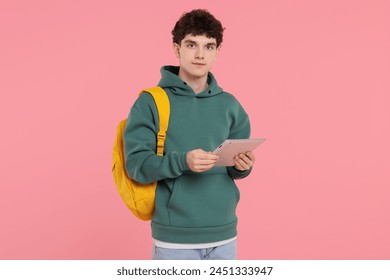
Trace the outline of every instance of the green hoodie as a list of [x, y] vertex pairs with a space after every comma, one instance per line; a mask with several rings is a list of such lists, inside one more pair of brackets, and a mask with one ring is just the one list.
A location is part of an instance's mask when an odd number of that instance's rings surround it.
[[171, 111], [168, 131], [164, 149], [164, 156], [160, 157], [155, 154], [156, 148], [156, 137], [158, 130], [158, 114], [152, 97], [148, 94], [141, 95], [136, 101], [130, 111], [124, 135], [124, 146], [127, 172], [130, 177], [142, 183], [157, 181], [155, 209], [152, 221], [152, 234], [155, 239], [166, 242], [175, 243], [207, 243], [225, 240], [236, 236], [237, 221], [236, 208], [240, 196], [239, 191], [233, 179], [245, 178], [251, 170], [241, 172], [232, 167], [215, 167], [205, 172], [197, 173], [190, 170], [186, 160], [186, 153], [195, 149], [202, 149], [206, 151], [212, 151], [226, 139], [250, 138], [250, 125], [248, 116], [234, 96], [222, 90], [210, 72], [208, 76], [208, 87], [202, 92], [197, 94], [184, 82], [177, 76], [179, 67], [169, 66], [161, 67], [162, 77], [158, 85], [162, 87], [168, 94], [171, 106]]

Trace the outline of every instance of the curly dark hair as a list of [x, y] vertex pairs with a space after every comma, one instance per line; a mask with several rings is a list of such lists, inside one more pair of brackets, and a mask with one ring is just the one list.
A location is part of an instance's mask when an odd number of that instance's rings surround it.
[[210, 38], [215, 38], [217, 43], [217, 48], [222, 43], [223, 37], [223, 32], [225, 28], [223, 28], [221, 22], [217, 19], [205, 9], [195, 9], [188, 13], [184, 13], [176, 23], [173, 30], [172, 29], [173, 41], [175, 43], [180, 44], [186, 35], [190, 34], [195, 36], [200, 35], [204, 35]]

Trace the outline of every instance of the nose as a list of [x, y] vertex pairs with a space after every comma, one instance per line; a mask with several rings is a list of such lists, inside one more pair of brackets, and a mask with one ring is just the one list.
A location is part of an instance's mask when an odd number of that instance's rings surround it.
[[204, 59], [204, 52], [202, 48], [198, 48], [196, 53], [195, 54], [195, 58], [198, 59]]

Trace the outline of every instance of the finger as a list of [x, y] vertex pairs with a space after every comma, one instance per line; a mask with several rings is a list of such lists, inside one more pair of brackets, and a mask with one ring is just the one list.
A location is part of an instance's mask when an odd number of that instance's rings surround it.
[[240, 171], [244, 171], [245, 170], [241, 165], [237, 164], [236, 163], [234, 167], [236, 167], [234, 168]]
[[208, 152], [209, 158], [214, 160], [218, 160], [219, 159], [219, 155], [213, 154], [212, 152]]
[[219, 156], [211, 153], [212, 152], [206, 152], [203, 151], [196, 153], [195, 157], [198, 159], [203, 160], [218, 160]]
[[217, 161], [219, 157], [218, 156], [216, 157], [199, 157], [194, 159], [194, 162], [200, 164], [211, 164], [216, 162]]
[[202, 162], [198, 162], [197, 161], [196, 166], [203, 167], [207, 167], [209, 166], [213, 167], [215, 165], [216, 161], [200, 161]]
[[241, 166], [241, 164], [237, 162], [236, 164], [235, 162], [235, 169], [239, 170], [240, 171], [245, 171], [245, 168]]
[[249, 157], [250, 160], [254, 162], [255, 160], [255, 155], [251, 152], [246, 152], [248, 153], [244, 153]]
[[203, 159], [214, 160], [218, 160], [219, 158], [219, 156], [214, 154], [210, 152], [208, 153], [207, 153], [203, 155]]
[[[248, 170], [251, 166], [250, 167], [250, 162], [249, 157], [248, 159], [245, 155], [243, 158], [242, 154], [236, 157], [238, 158], [236, 159], [238, 164], [241, 168], [241, 170]], [[249, 163], [246, 162], [246, 160], [249, 160]]]
[[199, 165], [195, 166], [195, 170], [194, 171], [198, 172], [202, 172], [206, 171], [210, 169], [215, 165], [213, 164], [209, 165]]
[[214, 159], [196, 159], [192, 162], [194, 162], [194, 165], [201, 166], [213, 165], [218, 161]]
[[237, 170], [243, 171], [249, 169], [249, 166], [238, 156], [236, 156], [234, 160], [235, 160], [235, 165], [236, 169], [239, 169]]
[[248, 156], [244, 154], [240, 154], [239, 156], [242, 161], [247, 165], [250, 167], [253, 166], [253, 162]]

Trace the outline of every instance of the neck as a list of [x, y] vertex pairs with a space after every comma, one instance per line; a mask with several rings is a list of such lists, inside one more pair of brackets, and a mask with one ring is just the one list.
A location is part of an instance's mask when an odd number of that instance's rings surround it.
[[179, 71], [179, 75], [178, 75], [187, 85], [191, 87], [196, 94], [197, 94], [205, 90], [208, 86], [207, 79], [207, 74], [206, 76], [198, 77], [190, 77]]

